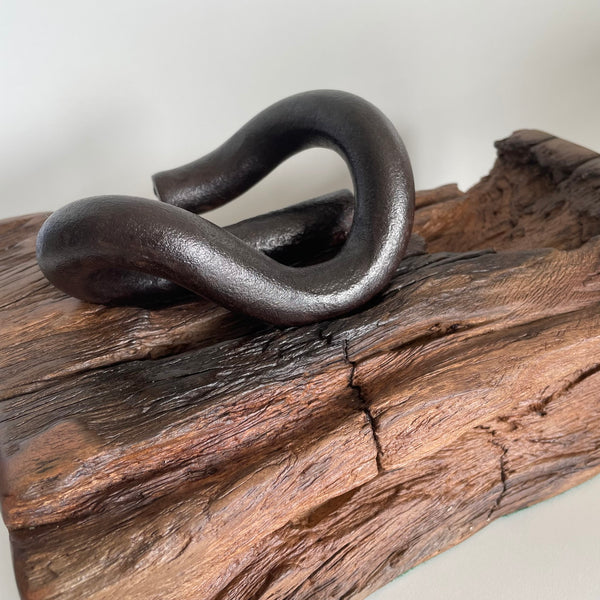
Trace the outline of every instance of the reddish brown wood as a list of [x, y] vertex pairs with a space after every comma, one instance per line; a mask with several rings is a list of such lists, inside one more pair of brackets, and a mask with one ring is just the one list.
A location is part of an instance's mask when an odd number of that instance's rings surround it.
[[600, 156], [541, 132], [521, 131], [498, 143], [498, 159], [490, 174], [465, 194], [452, 185], [419, 193], [416, 230], [426, 241], [427, 253], [414, 242], [389, 290], [363, 310], [340, 319], [301, 328], [275, 329], [200, 300], [155, 310], [93, 306], [65, 297], [42, 278], [34, 259], [34, 238], [45, 214], [0, 222], [0, 451], [4, 520], [9, 527], [20, 591], [26, 599], [278, 599], [361, 598], [414, 565], [469, 536], [496, 517], [554, 495], [600, 472], [600, 233]]

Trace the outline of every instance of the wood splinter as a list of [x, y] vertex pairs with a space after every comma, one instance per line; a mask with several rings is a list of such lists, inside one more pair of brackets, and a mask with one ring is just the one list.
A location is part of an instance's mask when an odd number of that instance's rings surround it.
[[600, 155], [538, 131], [521, 131], [498, 143], [498, 159], [490, 174], [464, 194], [452, 185], [417, 194], [415, 229], [426, 247], [415, 238], [389, 289], [356, 313], [331, 321], [281, 330], [196, 299], [161, 308], [105, 307], [83, 303], [59, 292], [44, 279], [35, 262], [35, 237], [46, 215], [27, 216], [0, 222], [0, 456], [3, 515], [10, 534], [21, 597], [32, 600], [289, 599], [362, 598], [406, 570], [471, 535], [493, 519], [556, 494], [600, 473]]

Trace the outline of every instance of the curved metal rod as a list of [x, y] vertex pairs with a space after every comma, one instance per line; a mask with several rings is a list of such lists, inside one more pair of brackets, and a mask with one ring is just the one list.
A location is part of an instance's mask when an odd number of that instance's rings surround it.
[[[38, 263], [48, 279], [65, 292], [90, 302], [109, 303], [135, 294], [149, 292], [165, 279], [232, 309], [280, 325], [302, 324], [337, 316], [368, 301], [388, 283], [408, 245], [414, 210], [414, 186], [408, 157], [396, 130], [383, 114], [371, 104], [351, 94], [334, 91], [314, 91], [286, 98], [263, 111], [214, 152], [191, 164], [153, 177], [160, 202], [137, 198], [113, 196], [85, 199], [67, 205], [50, 216], [40, 231], [37, 245]], [[356, 197], [353, 222], [345, 243], [334, 257], [321, 264], [299, 267], [283, 265], [231, 233], [188, 211], [200, 212], [226, 203], [256, 183], [290, 155], [312, 146], [333, 148], [346, 160], [353, 178]]]

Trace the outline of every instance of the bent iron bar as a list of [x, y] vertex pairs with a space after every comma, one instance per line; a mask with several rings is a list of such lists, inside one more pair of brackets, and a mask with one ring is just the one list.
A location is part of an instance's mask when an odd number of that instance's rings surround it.
[[[408, 155], [394, 127], [377, 108], [357, 96], [337, 91], [313, 91], [289, 97], [264, 110], [215, 151], [193, 163], [154, 175], [155, 191], [162, 202], [126, 196], [94, 197], [73, 202], [52, 214], [41, 228], [37, 242], [37, 258], [43, 273], [56, 287], [82, 300], [105, 304], [130, 302], [176, 291], [177, 285], [225, 306], [278, 325], [306, 324], [340, 315], [365, 303], [387, 285], [404, 253], [410, 236], [414, 211], [414, 187]], [[344, 158], [353, 177], [355, 192], [354, 215], [349, 232], [350, 194], [335, 194], [222, 229], [197, 214], [225, 204], [254, 185], [288, 157], [310, 147], [332, 148]], [[300, 237], [317, 239], [332, 234], [347, 239], [337, 255], [319, 264], [296, 267], [274, 260]]]

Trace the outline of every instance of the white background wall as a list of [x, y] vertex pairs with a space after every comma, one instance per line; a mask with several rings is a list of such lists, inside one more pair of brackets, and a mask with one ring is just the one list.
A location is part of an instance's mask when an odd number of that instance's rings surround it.
[[[598, 0], [445, 1], [259, 0], [248, 2], [154, 0], [54, 1], [0, 0], [0, 218], [30, 212], [54, 209], [79, 197], [109, 193], [152, 196], [151, 173], [187, 162], [214, 148], [259, 110], [289, 94], [314, 88], [337, 88], [354, 92], [374, 102], [393, 120], [404, 139], [413, 162], [417, 189], [455, 181], [465, 189], [489, 170], [494, 158], [493, 142], [519, 128], [539, 128], [600, 151], [600, 4]], [[379, 600], [395, 598], [592, 599], [600, 598], [600, 478], [556, 499], [497, 522], [457, 548], [410, 572], [374, 596]], [[289, 161], [248, 195], [220, 211], [214, 219], [222, 224], [350, 184], [341, 159], [326, 151], [312, 150]], [[10, 569], [8, 543], [3, 529], [0, 562], [0, 599], [17, 599]]]

